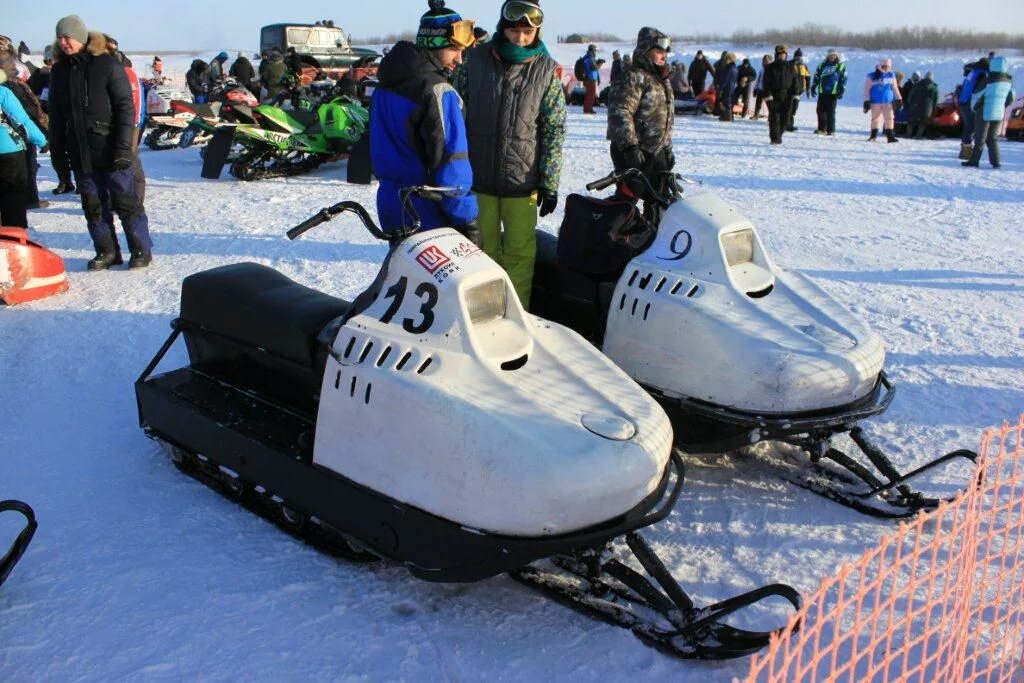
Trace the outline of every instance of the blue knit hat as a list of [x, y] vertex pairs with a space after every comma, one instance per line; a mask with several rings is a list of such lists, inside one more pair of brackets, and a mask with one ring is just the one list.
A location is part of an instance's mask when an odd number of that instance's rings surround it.
[[431, 49], [442, 49], [453, 45], [449, 37], [451, 25], [463, 19], [457, 11], [446, 8], [444, 0], [429, 0], [429, 11], [421, 16], [416, 39], [416, 46]]

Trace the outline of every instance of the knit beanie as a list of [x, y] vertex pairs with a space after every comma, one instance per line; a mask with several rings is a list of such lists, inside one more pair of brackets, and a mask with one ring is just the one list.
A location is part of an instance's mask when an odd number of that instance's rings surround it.
[[444, 0], [429, 0], [429, 11], [421, 16], [416, 39], [416, 46], [431, 49], [440, 49], [452, 46], [449, 36], [449, 27], [454, 23], [462, 20], [461, 16], [454, 10], [446, 8]]
[[58, 39], [62, 36], [67, 36], [83, 44], [88, 43], [88, 31], [82, 19], [76, 15], [68, 15], [58, 21], [56, 25], [56, 38]]

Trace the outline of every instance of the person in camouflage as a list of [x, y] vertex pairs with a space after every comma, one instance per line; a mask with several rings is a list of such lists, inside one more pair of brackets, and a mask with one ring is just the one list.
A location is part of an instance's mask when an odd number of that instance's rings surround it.
[[536, 229], [538, 216], [550, 215], [557, 206], [566, 118], [566, 104], [557, 67], [540, 36], [543, 14], [536, 0], [505, 0], [492, 42], [468, 50], [462, 67], [456, 72], [453, 85], [464, 101], [474, 190], [479, 208], [478, 220], [485, 252], [506, 270], [524, 308], [529, 306], [536, 253]]
[[[624, 72], [619, 86], [613, 90], [609, 99], [607, 136], [611, 143], [610, 152], [615, 170], [619, 172], [633, 168], [639, 169], [650, 180], [656, 191], [663, 192], [675, 160], [672, 148], [671, 135], [674, 122], [674, 105], [673, 94], [668, 80], [669, 68], [666, 62], [671, 42], [667, 35], [652, 27], [640, 28], [631, 64]], [[633, 178], [619, 185], [618, 191], [621, 196], [645, 199], [644, 214], [655, 223], [658, 217], [655, 204], [649, 200], [645, 186]]]

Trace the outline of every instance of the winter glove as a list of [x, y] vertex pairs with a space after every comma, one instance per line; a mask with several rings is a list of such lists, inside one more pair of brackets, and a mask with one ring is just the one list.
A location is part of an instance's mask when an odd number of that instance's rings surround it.
[[539, 208], [539, 214], [541, 217], [549, 215], [556, 209], [558, 201], [558, 193], [544, 188], [539, 188], [537, 195], [537, 204]]
[[474, 219], [461, 227], [457, 227], [456, 230], [478, 247], [482, 247], [482, 237], [477, 219]]
[[902, 110], [903, 104], [902, 100], [894, 100], [893, 105], [893, 106], [894, 111], [898, 111]]
[[113, 163], [113, 169], [116, 171], [121, 171], [126, 170], [132, 167], [132, 158], [130, 153], [126, 151], [120, 151], [115, 153], [115, 157]]
[[622, 151], [622, 158], [626, 168], [628, 169], [632, 168], [641, 170], [645, 167], [646, 158], [644, 153], [639, 146], [632, 146]]
[[674, 168], [675, 160], [675, 156], [672, 147], [666, 146], [663, 151], [664, 157], [663, 156], [665, 170], [670, 170]]
[[871, 104], [869, 100], [865, 100], [863, 103], [863, 110], [864, 114], [869, 112], [871, 108]]

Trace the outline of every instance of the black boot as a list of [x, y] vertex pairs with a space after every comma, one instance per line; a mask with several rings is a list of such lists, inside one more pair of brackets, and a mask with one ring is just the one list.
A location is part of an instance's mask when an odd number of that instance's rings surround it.
[[878, 129], [871, 129], [870, 135], [868, 139], [868, 141], [875, 141], [877, 138], [878, 133]]
[[70, 180], [66, 181], [62, 180], [58, 183], [57, 187], [52, 190], [52, 194], [58, 195], [68, 193], [75, 192], [76, 189], [73, 183]]
[[129, 269], [137, 269], [146, 267], [150, 265], [152, 261], [152, 256], [150, 251], [143, 251], [133, 251], [129, 263]]
[[899, 141], [897, 138], [893, 129], [886, 129], [885, 134], [887, 138], [887, 143], [895, 143]]
[[114, 265], [122, 263], [122, 261], [117, 253], [112, 251], [101, 251], [92, 259], [88, 261], [87, 269], [91, 271], [104, 270]]

